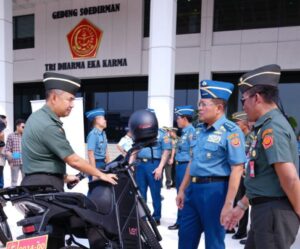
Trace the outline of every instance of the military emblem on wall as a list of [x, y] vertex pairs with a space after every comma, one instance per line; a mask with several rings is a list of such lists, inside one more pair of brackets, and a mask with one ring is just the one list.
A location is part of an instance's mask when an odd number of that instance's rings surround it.
[[102, 37], [103, 31], [94, 25], [88, 20], [87, 19], [83, 19], [68, 33], [67, 37], [69, 45], [73, 59], [82, 58], [88, 58], [95, 57]]

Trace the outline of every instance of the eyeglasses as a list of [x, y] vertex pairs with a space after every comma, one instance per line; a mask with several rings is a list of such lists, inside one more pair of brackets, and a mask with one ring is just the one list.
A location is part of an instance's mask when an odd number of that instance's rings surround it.
[[251, 95], [244, 98], [243, 96], [240, 100], [243, 107], [245, 102], [248, 98], [254, 97], [253, 96], [253, 95]]
[[198, 104], [198, 107], [201, 108], [201, 107], [206, 108], [206, 107], [216, 105], [213, 103], [206, 103], [202, 102]]

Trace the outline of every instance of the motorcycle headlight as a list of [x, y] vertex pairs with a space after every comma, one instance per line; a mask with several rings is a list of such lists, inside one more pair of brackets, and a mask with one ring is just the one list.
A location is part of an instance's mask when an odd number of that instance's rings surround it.
[[38, 204], [27, 201], [23, 201], [15, 203], [15, 206], [17, 210], [26, 215], [31, 214], [40, 214], [45, 212], [46, 208]]

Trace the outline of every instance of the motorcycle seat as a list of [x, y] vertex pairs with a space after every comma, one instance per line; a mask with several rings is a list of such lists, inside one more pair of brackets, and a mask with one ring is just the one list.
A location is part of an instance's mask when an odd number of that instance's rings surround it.
[[79, 193], [60, 193], [62, 192], [53, 194], [54, 199], [58, 200], [66, 204], [78, 206], [81, 208], [84, 208], [89, 209], [93, 211], [98, 212], [98, 209], [94, 202], [87, 197], [83, 194]]

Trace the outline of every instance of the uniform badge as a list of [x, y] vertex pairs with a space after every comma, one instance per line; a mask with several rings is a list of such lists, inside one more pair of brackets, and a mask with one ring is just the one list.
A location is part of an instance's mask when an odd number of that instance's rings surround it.
[[209, 134], [207, 141], [210, 142], [215, 143], [219, 143], [221, 140], [221, 136], [217, 135], [212, 135], [214, 134], [210, 135]]
[[265, 130], [264, 130], [262, 134], [262, 138], [263, 138], [268, 134], [272, 134], [273, 133], [273, 129], [267, 129]]
[[206, 86], [207, 84], [204, 80], [202, 83], [202, 86]]
[[266, 135], [263, 140], [262, 144], [263, 144], [264, 149], [267, 149], [273, 146], [273, 136], [269, 135]]
[[233, 138], [231, 141], [231, 145], [235, 147], [239, 147], [241, 144], [240, 139], [237, 137]]

